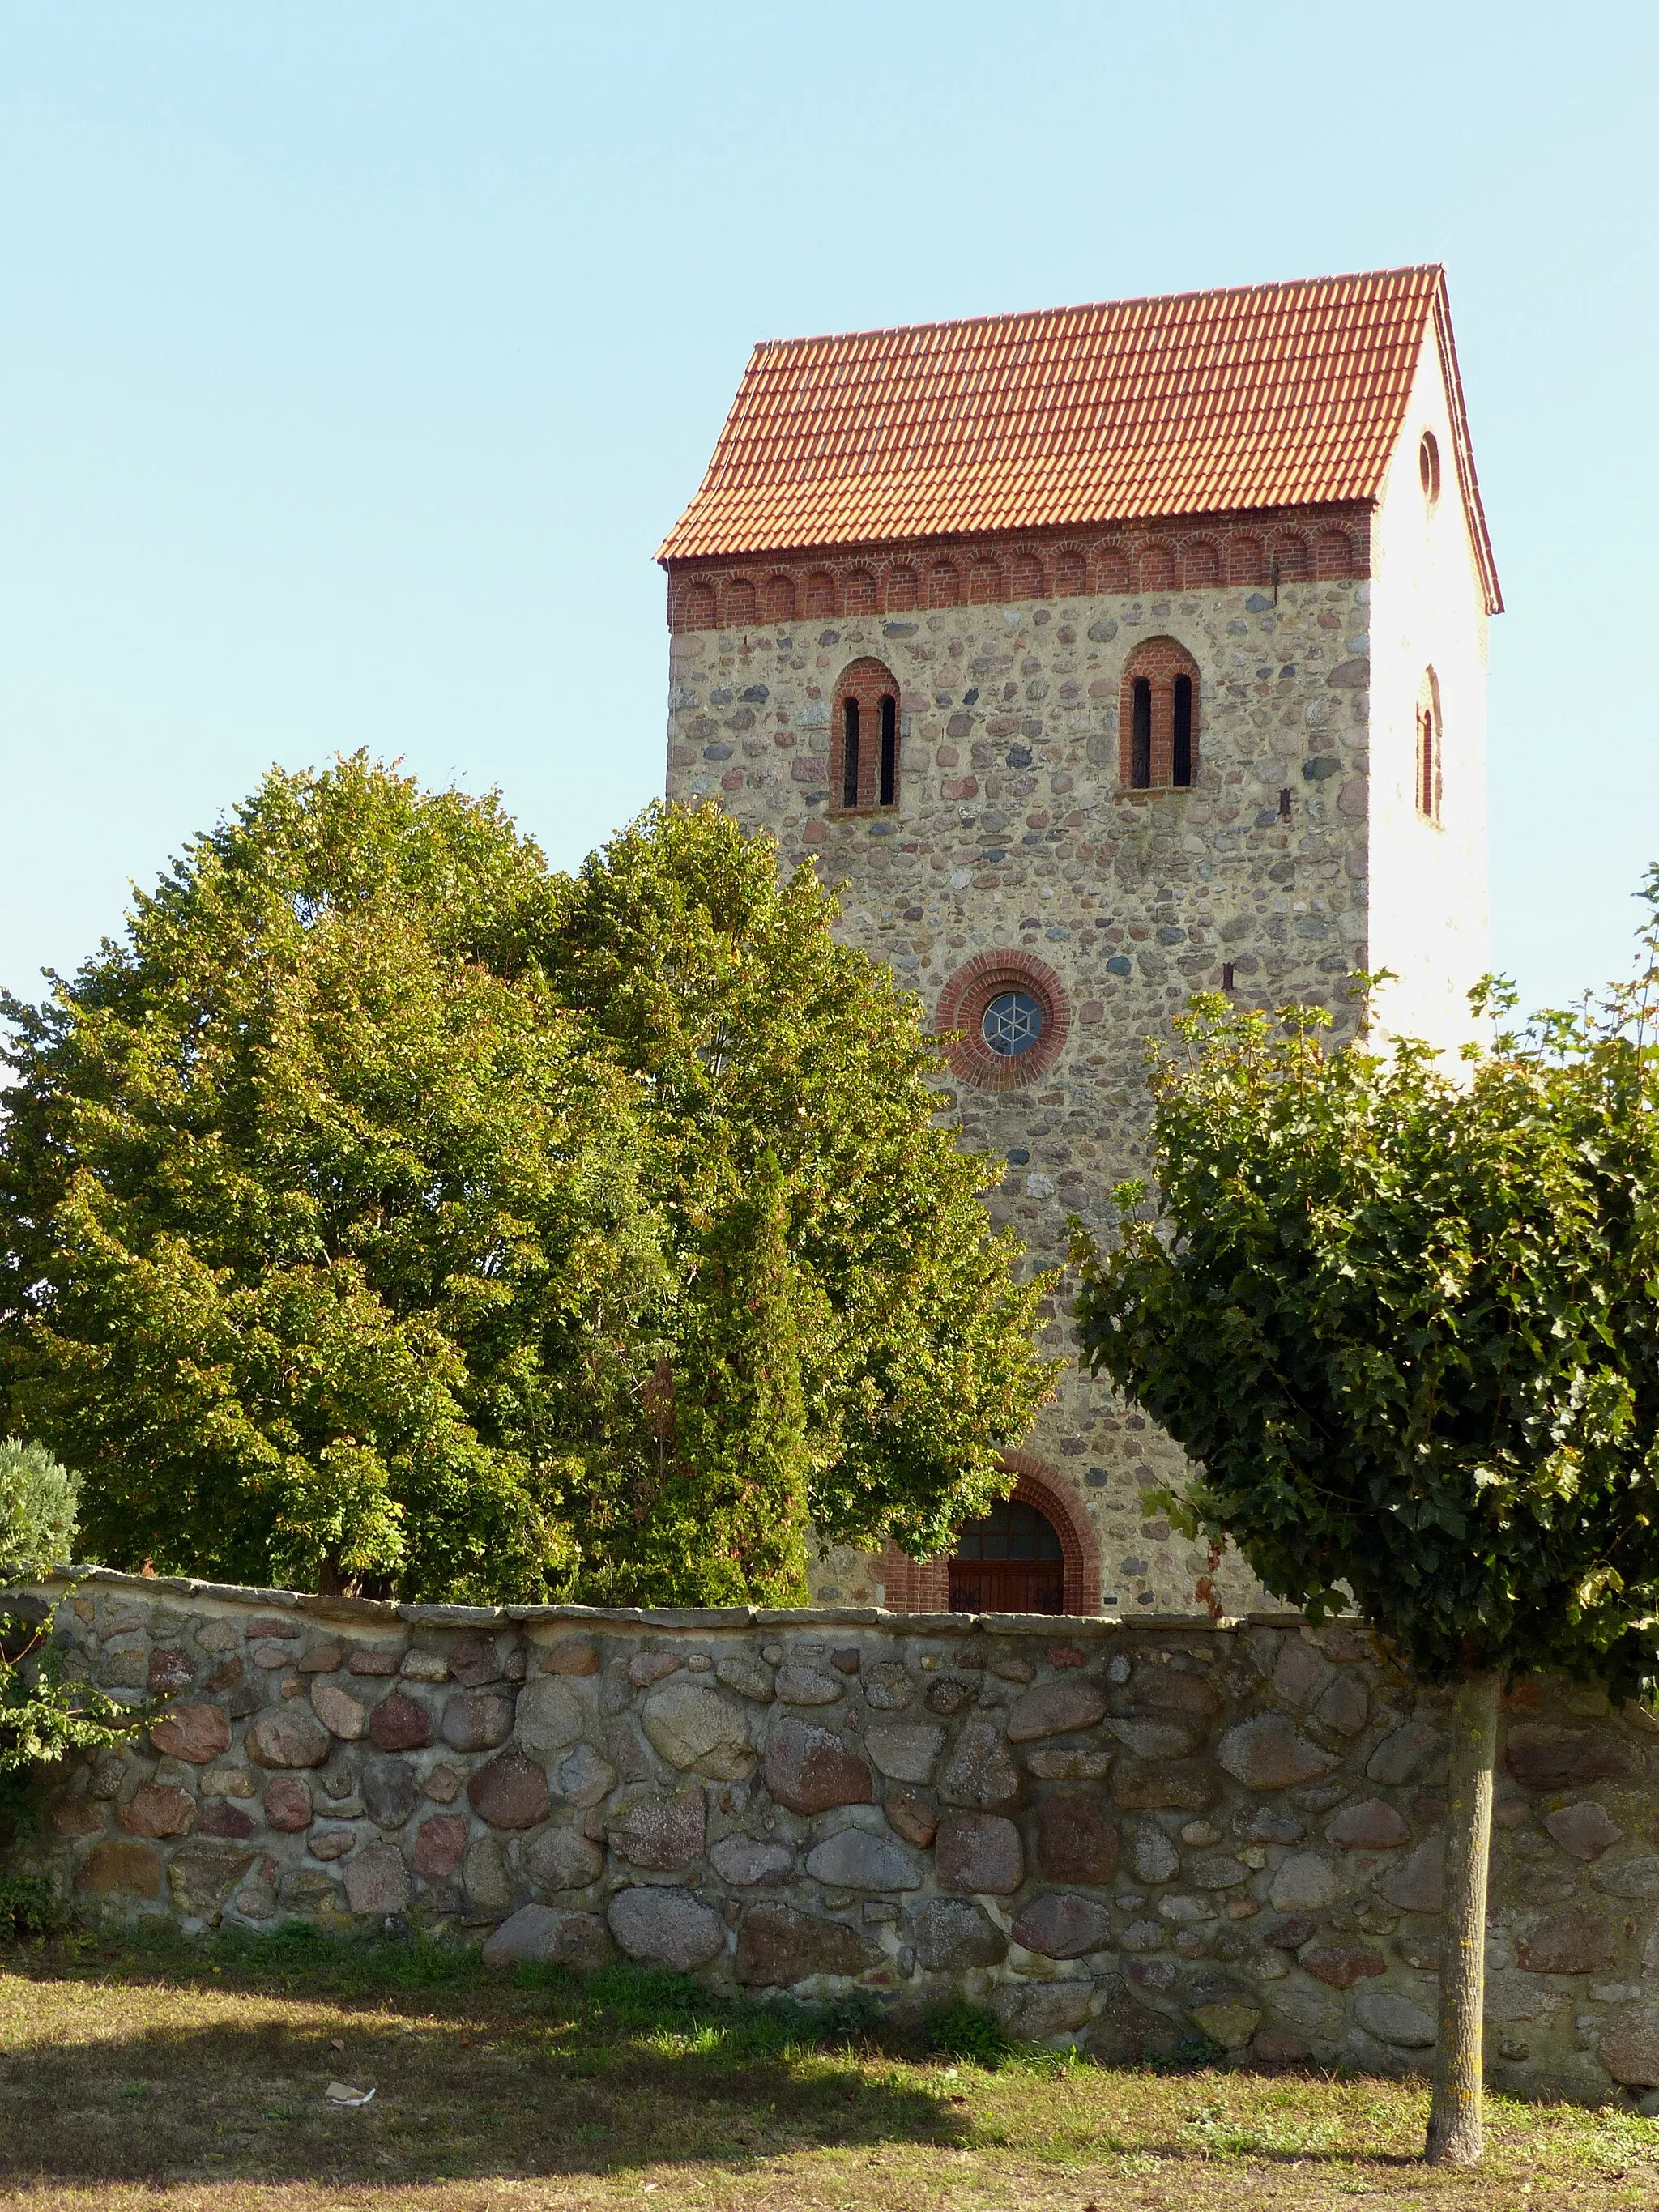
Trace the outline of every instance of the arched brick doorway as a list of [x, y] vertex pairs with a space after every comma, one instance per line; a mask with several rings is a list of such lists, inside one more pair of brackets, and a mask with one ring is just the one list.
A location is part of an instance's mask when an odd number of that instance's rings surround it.
[[914, 1561], [890, 1543], [884, 1559], [886, 1606], [894, 1610], [944, 1612], [948, 1610], [1048, 1612], [1086, 1614], [1100, 1610], [1099, 1549], [1083, 1502], [1052, 1467], [1028, 1452], [1004, 1454], [1002, 1463], [1019, 1478], [1006, 1506], [1028, 1510], [1025, 1515], [1003, 1516], [1000, 1534], [1015, 1528], [1022, 1540], [1040, 1536], [1028, 1516], [1037, 1516], [1054, 1540], [1040, 1548], [1051, 1555], [1000, 1559], [995, 1557], [997, 1515], [994, 1513], [990, 1559], [983, 1533], [974, 1546], [979, 1556]]

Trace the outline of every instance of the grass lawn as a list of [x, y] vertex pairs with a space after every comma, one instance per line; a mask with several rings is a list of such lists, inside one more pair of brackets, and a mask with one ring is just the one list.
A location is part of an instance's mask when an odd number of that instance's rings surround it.
[[[345, 1944], [289, 1935], [209, 1950], [58, 1947], [0, 1953], [0, 2204], [104, 2212], [314, 2212], [667, 2206], [822, 2212], [836, 2208], [1209, 2212], [1369, 2203], [1429, 2212], [1520, 2212], [1520, 2208], [1650, 2206], [1659, 2201], [1659, 2122], [1493, 2100], [1487, 2166], [1480, 2175], [1431, 2174], [1418, 2163], [1427, 2096], [1420, 2085], [1221, 2068], [1117, 2073], [1042, 2059], [971, 2060], [972, 2019], [945, 2031], [957, 2055], [846, 2022], [827, 2034], [793, 2012], [722, 2005], [666, 1978], [616, 1970], [586, 1988], [556, 1976], [487, 1976], [472, 1960], [412, 1943]], [[331, 2077], [377, 2090], [366, 2108], [334, 2110], [324, 2100]]]

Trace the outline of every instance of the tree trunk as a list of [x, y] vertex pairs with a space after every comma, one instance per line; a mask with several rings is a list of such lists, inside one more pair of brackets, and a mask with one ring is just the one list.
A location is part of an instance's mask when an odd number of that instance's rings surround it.
[[1474, 2166], [1482, 2155], [1484, 1950], [1488, 1865], [1500, 1674], [1490, 1670], [1468, 1674], [1459, 1683], [1454, 1700], [1445, 1825], [1446, 1838], [1438, 2031], [1425, 2155], [1428, 2162]]

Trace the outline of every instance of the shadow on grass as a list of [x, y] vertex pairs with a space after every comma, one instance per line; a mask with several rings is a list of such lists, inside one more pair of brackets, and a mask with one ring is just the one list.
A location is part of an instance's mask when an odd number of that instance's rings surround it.
[[[734, 2165], [827, 2146], [961, 2146], [968, 2125], [948, 2096], [882, 2069], [869, 2012], [733, 2001], [678, 1978], [612, 1966], [579, 1983], [554, 1969], [489, 1974], [470, 1952], [416, 1942], [343, 1942], [285, 1933], [192, 1949], [175, 1943], [58, 1963], [11, 1954], [10, 1968], [40, 1989], [42, 2032], [9, 2065], [0, 2177], [82, 2182], [193, 2178], [416, 2182], [495, 2175], [606, 2174], [659, 2161], [700, 2160]], [[90, 2033], [82, 2005], [74, 2033], [52, 2033], [48, 1986], [72, 1980], [98, 1987], [103, 2016]], [[376, 2090], [374, 2103], [356, 2111], [330, 2106], [324, 2091], [335, 2077]], [[207, 2025], [184, 1996], [184, 1984], [231, 1999]], [[276, 1999], [258, 2021], [238, 2019], [238, 1996]]]
[[[1340, 2113], [1316, 2108], [1338, 2085], [1328, 2076], [1209, 2075], [1197, 2045], [1178, 2063], [1108, 2075], [1058, 2053], [1014, 2050], [988, 2014], [959, 2004], [936, 2014], [927, 2032], [885, 2021], [868, 1997], [836, 2009], [731, 1997], [676, 1976], [617, 1965], [579, 1981], [558, 1969], [485, 1970], [475, 1950], [412, 1935], [325, 1936], [297, 1923], [266, 1937], [227, 1933], [198, 1946], [161, 1928], [142, 1943], [68, 1945], [61, 1953], [9, 1954], [10, 1976], [39, 1990], [40, 2024], [13, 2040], [0, 2138], [0, 2177], [8, 2181], [319, 2180], [344, 2185], [614, 2174], [658, 2163], [700, 2162], [734, 2168], [804, 2152], [1039, 2148], [1060, 2122], [1075, 2155], [1413, 2168], [1413, 2155], [1354, 2145]], [[334, 2078], [376, 2090], [361, 2110], [331, 2108], [323, 2093]], [[931, 2051], [963, 2063], [957, 2079], [908, 2070]], [[1252, 2081], [1248, 2110], [1215, 2089]], [[95, 2016], [69, 1985], [99, 1989]], [[191, 1994], [221, 1996], [205, 2021]]]

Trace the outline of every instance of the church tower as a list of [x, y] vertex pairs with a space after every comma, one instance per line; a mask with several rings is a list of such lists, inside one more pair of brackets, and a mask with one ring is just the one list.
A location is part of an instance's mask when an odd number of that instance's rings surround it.
[[[662, 547], [672, 638], [668, 795], [711, 799], [845, 889], [841, 933], [893, 966], [940, 1032], [955, 1032], [946, 1096], [965, 1141], [1008, 1160], [989, 1208], [1045, 1267], [1063, 1255], [1070, 1213], [1109, 1234], [1111, 1186], [1146, 1168], [1149, 1112], [1142, 1055], [1195, 989], [1226, 990], [1249, 1005], [1320, 1000], [1350, 1032], [1352, 971], [1388, 967], [1387, 1024], [1451, 1048], [1473, 1031], [1464, 994], [1486, 968], [1485, 682], [1486, 620], [1502, 606], [1465, 419], [1443, 270], [1435, 266], [757, 345], [699, 491]], [[1020, 1480], [1012, 1504], [967, 1532], [949, 1565], [836, 1553], [813, 1577], [823, 1601], [994, 1610], [1188, 1612], [1205, 1555], [1142, 1513], [1140, 1489], [1181, 1475], [1179, 1449], [1100, 1383], [1072, 1371], [1011, 1466]], [[1249, 1601], [1250, 1578], [1230, 1562], [1218, 1585], [1230, 1608]], [[1056, 1314], [1046, 1345], [1067, 1350], [1071, 1331]]]

